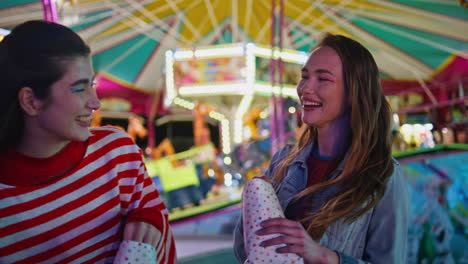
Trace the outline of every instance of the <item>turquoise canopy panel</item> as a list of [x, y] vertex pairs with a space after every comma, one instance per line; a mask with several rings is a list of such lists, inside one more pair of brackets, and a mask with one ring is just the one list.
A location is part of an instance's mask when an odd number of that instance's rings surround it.
[[141, 57], [146, 58], [150, 58], [153, 52], [157, 46], [158, 42], [143, 35], [139, 35], [111, 48], [93, 55], [93, 65], [96, 72], [104, 72], [113, 76], [117, 76], [122, 80], [131, 83], [135, 82], [141, 71], [145, 66], [146, 61], [141, 59]]
[[44, 19], [44, 14], [42, 2], [41, 0], [0, 0], [0, 28], [6, 29], [10, 29], [16, 25], [28, 20]]
[[443, 14], [451, 17], [455, 17], [466, 20], [468, 12], [466, 8], [461, 7], [459, 3], [455, 0], [451, 1], [431, 1], [409, 0], [392, 0], [392, 2], [398, 3], [409, 6], [419, 9], [424, 10], [435, 13]]
[[[375, 36], [379, 36], [384, 41], [403, 52], [408, 56], [416, 58], [421, 62], [433, 69], [436, 69], [450, 58], [453, 53], [450, 51], [461, 50], [467, 50], [468, 46], [467, 42], [461, 40], [450, 38], [433, 33], [410, 28], [383, 22], [379, 22], [360, 17], [350, 19], [351, 22], [364, 29]], [[425, 44], [423, 49], [421, 44]], [[381, 32], [385, 30], [386, 34]], [[430, 56], [425, 55], [430, 54]]]
[[8, 8], [17, 7], [22, 5], [34, 3], [40, 2], [42, 1], [34, 0], [2, 0], [0, 4], [0, 8]]

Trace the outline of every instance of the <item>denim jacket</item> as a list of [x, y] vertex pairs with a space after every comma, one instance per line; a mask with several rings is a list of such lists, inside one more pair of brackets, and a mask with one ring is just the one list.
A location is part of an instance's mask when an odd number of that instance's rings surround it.
[[[328, 227], [320, 240], [319, 244], [338, 253], [341, 264], [348, 263], [381, 263], [402, 264], [406, 263], [407, 226], [409, 211], [408, 190], [399, 163], [393, 159], [394, 165], [394, 172], [387, 184], [386, 192], [378, 204], [359, 218], [351, 223], [340, 220]], [[303, 149], [288, 167], [285, 178], [276, 190], [282, 208], [284, 212], [293, 197], [305, 188], [307, 184], [307, 159], [311, 152], [314, 143], [311, 143]], [[241, 216], [234, 231], [234, 249], [236, 257], [243, 262], [246, 258], [243, 239], [242, 224]], [[271, 179], [276, 166], [290, 151], [292, 146], [287, 146], [274, 155], [266, 174]], [[339, 190], [339, 186], [333, 186], [314, 194], [313, 200], [324, 201]], [[346, 160], [349, 154], [349, 150], [343, 161], [333, 173], [332, 178], [336, 177], [343, 171]]]

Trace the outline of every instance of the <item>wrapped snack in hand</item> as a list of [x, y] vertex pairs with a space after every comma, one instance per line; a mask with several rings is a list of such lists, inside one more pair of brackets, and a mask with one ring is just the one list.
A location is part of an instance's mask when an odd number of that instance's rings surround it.
[[156, 264], [156, 250], [152, 245], [140, 242], [133, 241], [129, 240], [124, 240], [120, 245], [118, 252], [114, 261], [114, 264]]
[[261, 242], [277, 236], [278, 235], [272, 235], [258, 236], [255, 232], [261, 228], [260, 223], [267, 219], [281, 217], [285, 217], [272, 185], [261, 177], [255, 177], [244, 186], [242, 197], [242, 210], [244, 238], [245, 251], [247, 252], [247, 258], [244, 264], [251, 263], [299, 264], [303, 264], [303, 259], [295, 254], [286, 254], [276, 253], [275, 249], [284, 245], [266, 247], [266, 248], [260, 246]]

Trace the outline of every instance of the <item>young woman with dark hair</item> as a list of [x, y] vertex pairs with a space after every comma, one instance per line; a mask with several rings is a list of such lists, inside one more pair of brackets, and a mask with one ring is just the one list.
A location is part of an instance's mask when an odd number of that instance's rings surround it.
[[[358, 42], [344, 36], [328, 34], [316, 44], [302, 70], [302, 77], [296, 88], [303, 109], [302, 116], [305, 128], [296, 144], [287, 146], [273, 156], [265, 177], [271, 180], [286, 217], [265, 220], [258, 235], [279, 234], [274, 238], [262, 242], [261, 246], [285, 245], [276, 250], [281, 253], [294, 253], [302, 257], [306, 263], [406, 263], [406, 234], [408, 207], [407, 188], [399, 164], [391, 157], [391, 111], [380, 85], [378, 68], [370, 52]], [[242, 262], [246, 257], [243, 240], [241, 219], [235, 230], [235, 254]]]
[[91, 64], [90, 49], [76, 33], [62, 25], [43, 21], [29, 21], [17, 26], [0, 44], [0, 170], [0, 263], [112, 263], [122, 241], [134, 241], [150, 244], [154, 249], [158, 263], [176, 263], [175, 247], [168, 223], [168, 212], [145, 168], [141, 151], [127, 135], [119, 130], [107, 127], [89, 128], [92, 112], [101, 106], [94, 86], [94, 74]]

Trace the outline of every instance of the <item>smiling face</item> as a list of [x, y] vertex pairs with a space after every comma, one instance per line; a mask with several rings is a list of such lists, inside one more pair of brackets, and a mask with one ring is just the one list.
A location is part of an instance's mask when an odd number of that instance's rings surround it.
[[65, 69], [65, 73], [61, 79], [52, 84], [50, 94], [46, 100], [35, 99], [39, 105], [39, 110], [35, 119], [32, 123], [33, 129], [40, 138], [49, 142], [83, 141], [88, 139], [89, 135], [89, 128], [92, 111], [101, 107], [94, 88], [94, 74], [89, 57], [76, 57], [74, 58], [65, 60], [61, 62]]
[[345, 113], [346, 105], [346, 96], [342, 63], [339, 56], [331, 47], [324, 46], [317, 49], [311, 54], [301, 72], [301, 79], [297, 87], [297, 90], [301, 105], [303, 109], [302, 116], [302, 121], [319, 129], [326, 128], [340, 128], [336, 125], [342, 124], [344, 120], [346, 120], [349, 113]]

